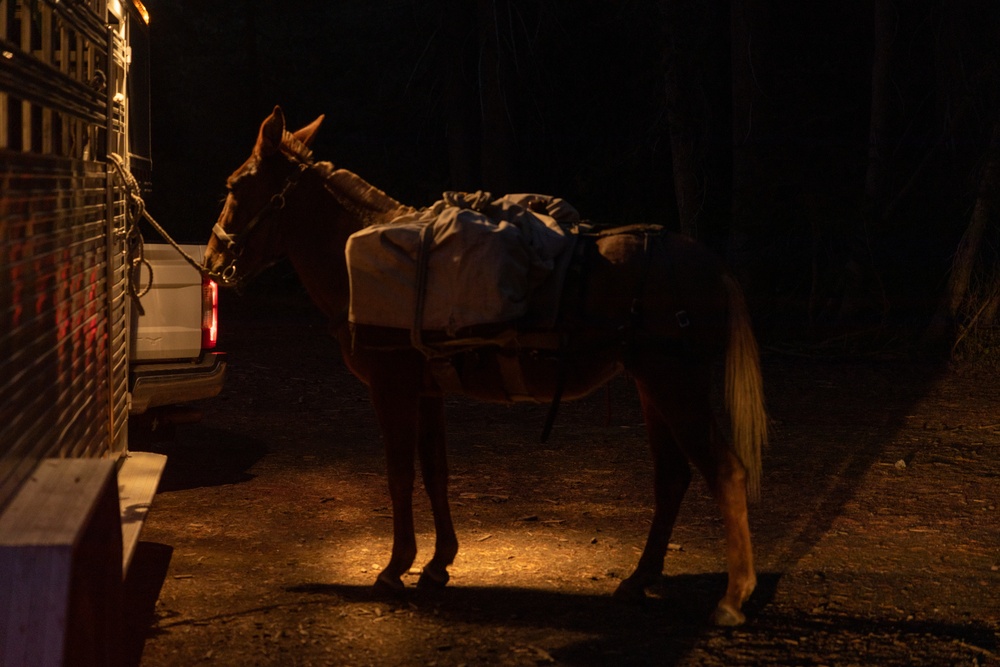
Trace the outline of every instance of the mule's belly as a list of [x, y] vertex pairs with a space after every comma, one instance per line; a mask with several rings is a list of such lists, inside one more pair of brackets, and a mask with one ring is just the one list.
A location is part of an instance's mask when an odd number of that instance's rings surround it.
[[459, 354], [448, 359], [428, 362], [432, 382], [442, 393], [459, 393], [478, 400], [506, 403], [517, 402], [550, 402], [558, 392], [563, 399], [570, 400], [588, 395], [624, 369], [621, 352], [610, 344], [584, 352], [572, 349], [531, 349], [483, 348]]

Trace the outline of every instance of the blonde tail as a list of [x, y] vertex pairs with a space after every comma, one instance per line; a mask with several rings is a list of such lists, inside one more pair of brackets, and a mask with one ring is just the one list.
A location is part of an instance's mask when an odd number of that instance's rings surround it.
[[728, 315], [729, 335], [725, 368], [725, 399], [731, 422], [733, 445], [737, 456], [746, 469], [748, 497], [755, 500], [759, 497], [761, 478], [761, 452], [767, 441], [767, 416], [765, 407], [758, 347], [750, 323], [750, 319], [742, 290], [736, 281], [729, 275], [724, 275], [723, 279], [728, 297], [729, 311]]

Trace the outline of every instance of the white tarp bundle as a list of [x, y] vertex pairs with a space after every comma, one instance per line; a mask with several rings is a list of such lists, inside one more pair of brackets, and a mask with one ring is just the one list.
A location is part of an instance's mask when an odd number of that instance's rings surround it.
[[[352, 323], [421, 331], [440, 331], [452, 335], [469, 326], [515, 322], [528, 317], [554, 320], [563, 275], [575, 240], [569, 228], [580, 221], [576, 210], [562, 199], [539, 195], [511, 195], [491, 201], [489, 193], [446, 193], [441, 201], [428, 208], [398, 218], [389, 223], [364, 229], [350, 236], [345, 250], [350, 280], [351, 297], [349, 318]], [[550, 303], [541, 306], [537, 299], [544, 294]]]

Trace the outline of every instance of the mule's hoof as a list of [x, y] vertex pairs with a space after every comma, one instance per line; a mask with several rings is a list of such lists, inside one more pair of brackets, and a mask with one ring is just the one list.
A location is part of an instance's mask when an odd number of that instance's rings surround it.
[[449, 573], [445, 570], [440, 574], [434, 573], [425, 567], [420, 576], [417, 583], [417, 588], [427, 590], [440, 590], [445, 588], [450, 579]]
[[373, 587], [376, 594], [380, 596], [397, 597], [397, 598], [405, 594], [405, 586], [399, 577], [393, 577], [387, 574], [383, 571], [378, 576]]
[[619, 585], [613, 594], [613, 598], [622, 601], [630, 603], [638, 603], [644, 601], [646, 598], [645, 586], [635, 581], [628, 579], [624, 579]]
[[726, 603], [720, 603], [713, 612], [711, 617], [711, 621], [713, 625], [721, 627], [733, 627], [741, 625], [746, 621], [745, 615], [739, 610]]

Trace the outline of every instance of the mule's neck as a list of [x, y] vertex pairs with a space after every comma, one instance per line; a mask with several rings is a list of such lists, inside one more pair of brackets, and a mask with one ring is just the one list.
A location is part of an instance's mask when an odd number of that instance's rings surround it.
[[350, 295], [345, 253], [345, 246], [350, 235], [366, 227], [387, 222], [413, 209], [402, 204], [349, 171], [335, 168], [329, 163], [316, 163], [307, 172], [310, 176], [301, 180], [299, 197], [288, 197], [288, 233], [285, 238], [286, 251], [301, 281], [311, 298], [330, 320], [332, 326], [337, 327], [346, 323]]

